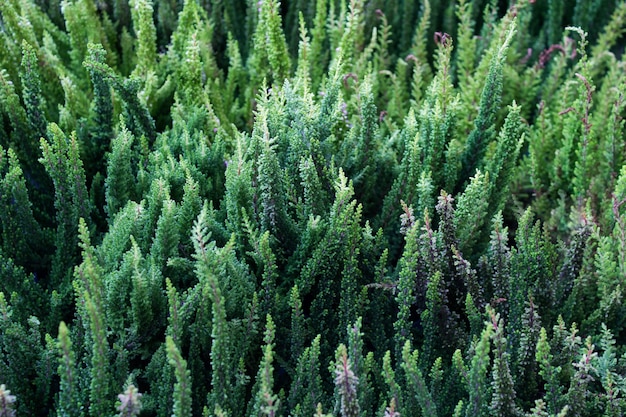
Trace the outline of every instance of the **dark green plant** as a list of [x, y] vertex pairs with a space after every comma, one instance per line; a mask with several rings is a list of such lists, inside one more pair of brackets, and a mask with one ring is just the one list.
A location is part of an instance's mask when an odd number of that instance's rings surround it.
[[229, 0], [100, 0], [2, 0], [0, 10], [0, 415], [149, 416], [342, 416], [618, 416], [624, 414], [626, 230], [625, 63], [626, 4], [607, 0], [497, 1]]

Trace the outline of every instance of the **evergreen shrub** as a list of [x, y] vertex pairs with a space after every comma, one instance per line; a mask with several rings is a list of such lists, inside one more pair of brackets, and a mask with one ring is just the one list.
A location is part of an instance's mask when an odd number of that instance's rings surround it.
[[98, 417], [102, 416], [341, 417], [623, 416], [626, 412], [626, 60], [626, 2], [619, 0], [316, 0], [0, 0], [0, 416]]

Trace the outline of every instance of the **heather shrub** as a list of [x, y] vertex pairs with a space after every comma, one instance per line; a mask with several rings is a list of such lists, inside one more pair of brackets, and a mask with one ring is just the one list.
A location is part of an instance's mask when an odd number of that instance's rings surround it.
[[268, 0], [162, 0], [1, 0], [0, 5], [0, 416], [285, 416], [400, 417], [473, 416], [620, 416], [626, 413], [626, 226], [625, 67], [626, 2], [603, 0], [494, 1]]

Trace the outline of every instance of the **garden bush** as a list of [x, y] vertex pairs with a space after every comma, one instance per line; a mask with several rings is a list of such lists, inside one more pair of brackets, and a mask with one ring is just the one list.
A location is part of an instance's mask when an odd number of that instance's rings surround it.
[[145, 416], [292, 417], [581, 416], [620, 416], [626, 413], [626, 229], [625, 64], [626, 3], [619, 0], [473, 1], [279, 0], [0, 0], [0, 416]]

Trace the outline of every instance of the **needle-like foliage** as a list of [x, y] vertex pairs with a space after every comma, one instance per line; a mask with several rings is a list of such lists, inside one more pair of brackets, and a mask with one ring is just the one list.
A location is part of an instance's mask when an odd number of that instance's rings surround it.
[[258, 0], [0, 0], [0, 415], [273, 417], [574, 416], [626, 415], [626, 167], [626, 54], [626, 3], [609, 0], [532, 1], [454, 0]]

